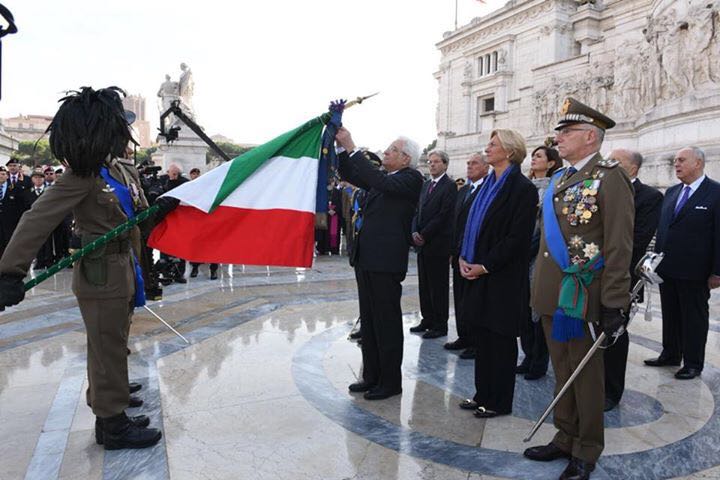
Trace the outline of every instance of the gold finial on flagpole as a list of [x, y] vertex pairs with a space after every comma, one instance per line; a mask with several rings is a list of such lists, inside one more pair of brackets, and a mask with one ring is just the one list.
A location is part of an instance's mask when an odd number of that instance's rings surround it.
[[355, 99], [346, 103], [344, 108], [346, 109], [351, 107], [357, 104], [360, 104], [365, 100], [377, 95], [381, 92], [377, 92], [370, 95], [362, 97], [358, 97]]

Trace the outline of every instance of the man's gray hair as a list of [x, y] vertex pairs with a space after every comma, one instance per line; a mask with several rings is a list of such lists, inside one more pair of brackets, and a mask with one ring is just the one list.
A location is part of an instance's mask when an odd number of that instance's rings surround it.
[[596, 136], [598, 140], [598, 144], [602, 144], [604, 140], [605, 136], [605, 130], [602, 129], [594, 125], [590, 125], [592, 131], [593, 130], [596, 134]]
[[644, 159], [642, 155], [639, 152], [635, 151], [630, 151], [630, 157], [631, 163], [635, 165], [637, 167], [638, 171], [642, 166]]
[[706, 161], [706, 156], [704, 150], [698, 147], [694, 146], [691, 146], [687, 148], [689, 148], [692, 150], [697, 159], [699, 159], [704, 165]]
[[435, 155], [439, 157], [443, 163], [443, 164], [448, 165], [449, 163], [449, 158], [448, 154], [444, 151], [440, 150], [433, 150], [427, 154], [428, 160], [431, 155]]
[[402, 152], [410, 157], [410, 166], [416, 169], [420, 153], [420, 148], [418, 144], [414, 141], [407, 137], [403, 136], [399, 136], [398, 139], [403, 142]]

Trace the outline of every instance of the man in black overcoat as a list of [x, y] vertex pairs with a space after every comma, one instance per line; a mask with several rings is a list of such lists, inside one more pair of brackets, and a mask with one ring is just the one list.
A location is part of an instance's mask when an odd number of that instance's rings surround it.
[[431, 179], [427, 180], [423, 186], [412, 227], [412, 239], [417, 251], [417, 261], [420, 303], [422, 322], [409, 330], [414, 333], [425, 332], [422, 338], [431, 339], [447, 335], [449, 302], [449, 263], [452, 235], [452, 214], [457, 194], [457, 188], [454, 182], [446, 173], [449, 162], [448, 154], [437, 149], [428, 155], [428, 162]]
[[[632, 259], [630, 264], [631, 288], [638, 280], [634, 273], [635, 266], [645, 254], [658, 226], [663, 196], [660, 191], [641, 182], [638, 176], [643, 160], [642, 155], [638, 152], [625, 149], [615, 149], [610, 154], [610, 158], [619, 161], [623, 169], [628, 173], [634, 188], [634, 211], [635, 209]], [[627, 330], [623, 335], [619, 337], [615, 344], [605, 350], [604, 358], [605, 374], [605, 411], [612, 410], [621, 400], [625, 386], [625, 378], [629, 345], [629, 338]], [[640, 292], [640, 301], [642, 301], [642, 292]]]
[[407, 271], [412, 217], [419, 198], [423, 182], [422, 175], [413, 168], [419, 156], [419, 146], [410, 139], [399, 137], [384, 152], [382, 163], [384, 171], [376, 169], [365, 154], [357, 149], [348, 130], [340, 127], [335, 138], [339, 146], [339, 170], [342, 178], [359, 187], [368, 191], [363, 214], [363, 220], [353, 252], [357, 280], [360, 309], [363, 367], [363, 378], [349, 386], [350, 392], [363, 392], [366, 399], [379, 401], [402, 392], [401, 369], [403, 346], [401, 299], [403, 281]]
[[489, 170], [489, 166], [485, 160], [484, 154], [478, 152], [471, 155], [466, 164], [467, 180], [462, 188], [458, 191], [453, 215], [452, 258], [453, 280], [453, 291], [456, 325], [458, 337], [455, 341], [446, 343], [444, 347], [449, 350], [464, 350], [459, 356], [464, 359], [475, 359], [475, 349], [472, 335], [467, 322], [463, 320], [461, 313], [462, 309], [462, 296], [465, 280], [460, 274], [458, 263], [466, 222], [470, 208]]
[[704, 365], [705, 349], [709, 325], [709, 304], [710, 290], [720, 286], [720, 184], [704, 175], [705, 153], [701, 148], [687, 147], [678, 151], [674, 159], [675, 172], [680, 183], [668, 189], [664, 198], [655, 247], [656, 252], [662, 252], [666, 255], [656, 271], [663, 279], [660, 289], [663, 325], [663, 350], [658, 358], [645, 360], [647, 366], [679, 366], [682, 360], [683, 367], [675, 373], [675, 378], [684, 380], [694, 378], [700, 375]]

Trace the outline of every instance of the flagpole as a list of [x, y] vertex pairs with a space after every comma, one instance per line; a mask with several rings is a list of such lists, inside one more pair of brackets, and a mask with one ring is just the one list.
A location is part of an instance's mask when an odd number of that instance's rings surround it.
[[458, 26], [458, 0], [455, 0], [455, 14], [454, 29], [457, 30]]

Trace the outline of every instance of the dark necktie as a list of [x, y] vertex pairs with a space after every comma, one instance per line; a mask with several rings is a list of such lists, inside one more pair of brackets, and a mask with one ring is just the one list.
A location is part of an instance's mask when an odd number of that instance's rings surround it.
[[39, 196], [41, 192], [42, 191], [38, 188], [36, 188], [35, 191], [36, 195]]
[[690, 191], [691, 190], [690, 186], [685, 186], [683, 190], [683, 192], [679, 202], [677, 204], [674, 211], [674, 217], [676, 217], [679, 212], [685, 204], [686, 204], [689, 197]]
[[468, 201], [472, 195], [476, 187], [474, 184], [471, 184], [469, 188], [468, 187], [464, 200], [463, 204], [464, 203]]
[[433, 191], [435, 187], [436, 183], [435, 181], [432, 181], [429, 187], [428, 191], [428, 195], [430, 195]]
[[12, 176], [11, 179], [11, 183], [13, 187], [15, 186], [17, 178], [16, 176]]
[[567, 169], [567, 178], [569, 178], [574, 175], [577, 171], [577, 170], [575, 167], [571, 166]]

